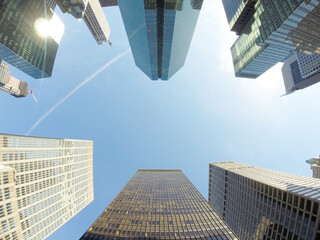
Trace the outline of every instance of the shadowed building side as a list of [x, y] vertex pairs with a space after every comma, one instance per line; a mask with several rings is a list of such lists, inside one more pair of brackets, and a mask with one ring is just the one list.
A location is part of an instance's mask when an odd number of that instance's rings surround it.
[[100, 0], [101, 7], [107, 7], [114, 6], [118, 6], [118, 0]]

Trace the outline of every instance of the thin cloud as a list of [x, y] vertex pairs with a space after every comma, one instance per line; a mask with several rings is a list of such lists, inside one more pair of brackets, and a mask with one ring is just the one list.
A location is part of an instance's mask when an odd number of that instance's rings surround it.
[[43, 115], [36, 121], [26, 133], [26, 135], [28, 135], [43, 121], [60, 105], [62, 104], [75, 93], [81, 88], [93, 79], [99, 74], [106, 69], [112, 64], [130, 52], [130, 49], [129, 49], [124, 52], [120, 54], [108, 62], [103, 66], [79, 84], [71, 91], [64, 97], [60, 100]]

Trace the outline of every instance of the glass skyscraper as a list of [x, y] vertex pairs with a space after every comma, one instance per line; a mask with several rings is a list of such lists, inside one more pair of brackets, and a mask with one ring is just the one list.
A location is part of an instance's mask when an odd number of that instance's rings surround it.
[[34, 239], [43, 240], [79, 212], [93, 200], [93, 167], [92, 160], [93, 142], [85, 140], [60, 139], [18, 136], [14, 135], [0, 134], [0, 239], [7, 240], [16, 240], [20, 239], [29, 240]]
[[155, 80], [159, 79], [166, 80], [175, 74], [184, 64], [195, 28], [202, 4], [202, 0], [140, 0], [134, 1], [118, 0], [119, 6], [131, 48], [135, 63], [150, 79]]
[[218, 240], [237, 239], [230, 229], [216, 212], [210, 207], [208, 203], [183, 173], [181, 170], [138, 170], [127, 184], [81, 238], [82, 240], [105, 239], [115, 240], [156, 239], [199, 239], [214, 239]]
[[305, 1], [303, 0], [292, 0], [272, 1], [268, 0], [228, 1], [223, 0], [223, 2], [229, 24], [231, 30], [236, 32], [239, 36], [231, 48], [235, 72], [235, 76], [242, 77], [255, 78], [259, 76], [277, 63], [285, 61], [297, 51], [305, 53], [319, 53], [320, 45], [319, 34], [320, 36], [320, 29], [316, 26], [319, 21], [318, 13], [320, 8], [320, 3], [316, 0]]
[[[44, 19], [50, 21], [54, 15], [49, 6], [45, 5], [45, 1], [25, 0], [0, 0], [0, 58], [6, 62], [34, 78], [45, 78], [51, 76], [55, 59], [59, 44], [59, 40], [51, 36], [41, 37], [37, 31], [35, 26], [37, 19]], [[50, 2], [51, 5], [54, 5]]]
[[316, 240], [320, 239], [320, 213], [319, 209], [320, 199], [320, 179], [310, 178], [252, 166], [244, 164], [232, 162], [223, 162], [219, 163], [210, 163], [209, 168], [209, 203], [219, 214], [239, 237], [240, 239], [251, 240]]

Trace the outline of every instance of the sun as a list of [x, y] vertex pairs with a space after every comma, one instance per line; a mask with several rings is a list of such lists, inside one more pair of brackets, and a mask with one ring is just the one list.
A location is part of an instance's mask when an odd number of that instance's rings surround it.
[[57, 15], [55, 14], [53, 14], [52, 18], [49, 20], [48, 20], [44, 18], [40, 18], [35, 21], [34, 26], [36, 30], [41, 37], [51, 37], [58, 43], [60, 43], [64, 30], [64, 25]]

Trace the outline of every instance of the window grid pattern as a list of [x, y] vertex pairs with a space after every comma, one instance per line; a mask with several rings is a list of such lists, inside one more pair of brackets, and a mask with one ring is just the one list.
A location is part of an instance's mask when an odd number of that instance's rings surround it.
[[110, 239], [114, 240], [119, 239], [125, 240], [132, 239], [237, 239], [236, 237], [183, 173], [179, 170], [138, 170], [137, 172], [111, 203], [81, 238], [82, 240], [89, 239]]
[[105, 44], [103, 43], [109, 41], [110, 35], [110, 30], [109, 25], [104, 14], [101, 6], [99, 2], [99, 0], [93, 0], [89, 1], [85, 11], [83, 19], [98, 44]]
[[[61, 139], [54, 139], [19, 136], [0, 134], [0, 162], [1, 166], [11, 169], [14, 174], [12, 189], [11, 193], [14, 198], [10, 200], [13, 209], [15, 205], [18, 220], [15, 224], [22, 236], [7, 238], [10, 239], [44, 239], [72, 217], [87, 205], [93, 200], [92, 146], [92, 141]], [[0, 239], [5, 236], [0, 233]], [[3, 204], [0, 199], [0, 206]]]
[[189, 48], [193, 34], [201, 8], [203, 0], [146, 0], [132, 1], [118, 0], [119, 6], [131, 48], [135, 63], [150, 79], [155, 80], [161, 79], [166, 81], [179, 70], [184, 64]]
[[291, 174], [283, 173], [276, 171], [258, 168], [243, 164], [229, 162], [227, 163], [214, 163], [210, 164], [209, 180], [209, 201], [212, 207], [218, 212], [241, 239], [254, 240], [254, 239], [271, 240], [275, 239], [286, 240], [313, 240], [320, 239], [319, 210], [319, 188], [320, 181], [316, 179], [301, 177]]
[[[313, 22], [317, 22], [319, 2], [315, 0], [308, 1], [308, 3], [302, 0], [288, 0], [278, 1], [258, 0], [254, 7], [255, 8], [253, 16], [247, 23], [243, 29], [242, 33], [233, 45], [231, 49], [236, 76], [243, 77], [255, 78], [259, 76], [278, 62], [282, 62], [289, 58], [294, 51], [300, 51], [305, 53], [318, 52], [319, 43], [318, 34], [314, 34], [318, 37], [308, 36], [313, 34], [305, 34], [304, 21]], [[308, 44], [300, 44], [307, 38], [309, 39]], [[238, 8], [243, 8], [243, 2]], [[252, 4], [249, 1], [244, 4]]]
[[[36, 19], [41, 18], [52, 19], [53, 14], [48, 5], [45, 5], [45, 1], [21, 0], [17, 0], [13, 1], [9, 0], [2, 0], [0, 10], [0, 58], [34, 78], [42, 78], [51, 76], [58, 47], [58, 43], [54, 41], [52, 37], [40, 37], [34, 26]], [[51, 1], [50, 4], [52, 6]]]

